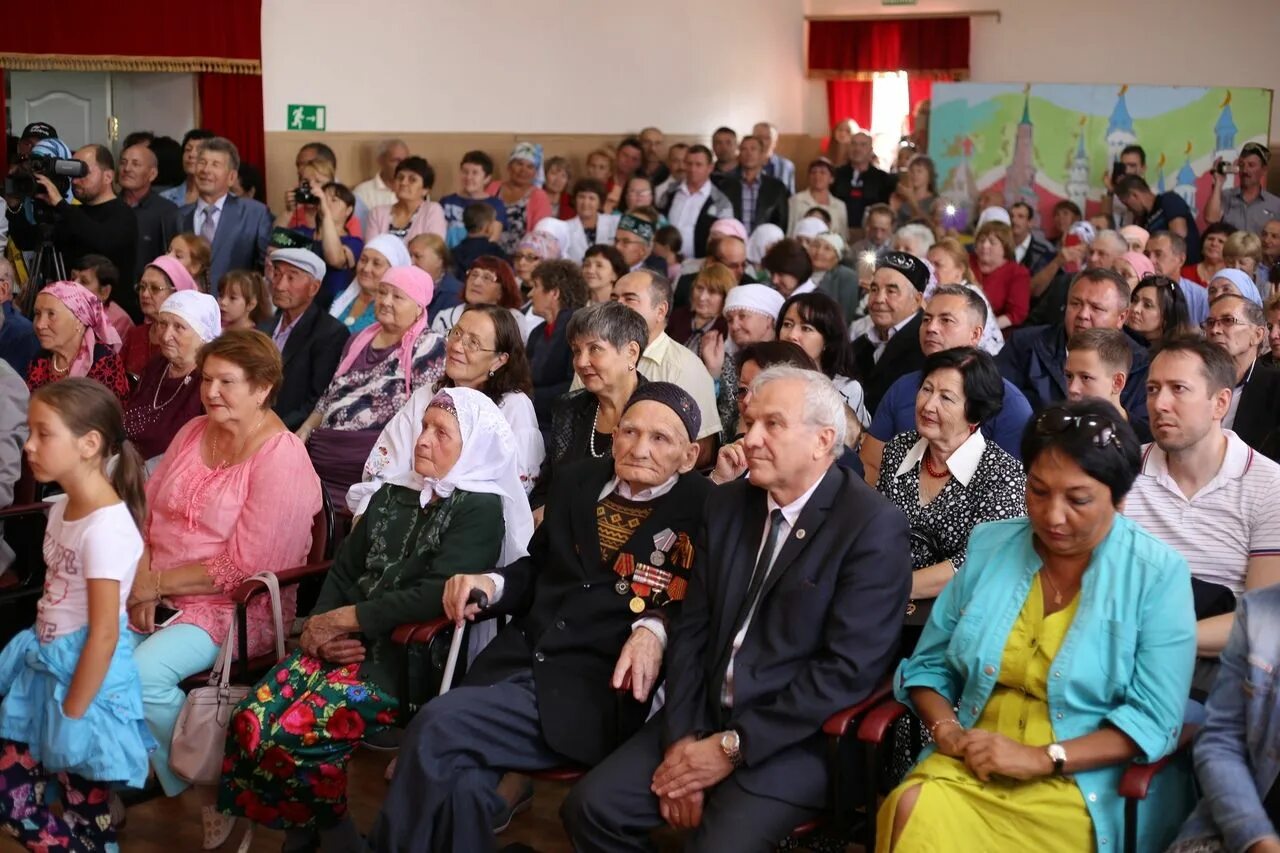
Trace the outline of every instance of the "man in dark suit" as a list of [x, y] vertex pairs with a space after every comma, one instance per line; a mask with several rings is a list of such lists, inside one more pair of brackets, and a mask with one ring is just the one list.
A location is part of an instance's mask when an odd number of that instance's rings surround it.
[[865, 404], [873, 415], [891, 385], [902, 376], [922, 368], [924, 356], [920, 343], [920, 328], [924, 292], [929, 282], [929, 271], [921, 259], [905, 252], [886, 252], [877, 257], [875, 272], [868, 293], [868, 312], [872, 322], [872, 328], [852, 343], [857, 380], [863, 385]]
[[1257, 355], [1267, 333], [1265, 313], [1260, 306], [1240, 296], [1229, 294], [1219, 296], [1211, 302], [1205, 335], [1207, 340], [1224, 350], [1232, 359], [1236, 374], [1236, 384], [1232, 391], [1232, 403], [1222, 426], [1232, 430], [1249, 446], [1273, 459], [1280, 455], [1280, 371], [1259, 362]]
[[667, 656], [666, 705], [640, 732], [579, 782], [560, 810], [576, 851], [649, 851], [648, 831], [661, 824], [693, 830], [685, 851], [771, 851], [795, 827], [828, 805], [827, 754], [821, 727], [826, 717], [865, 698], [893, 665], [911, 582], [906, 518], [851, 471], [834, 464], [845, 441], [844, 399], [824, 376], [802, 368], [775, 365], [756, 378], [744, 418], [747, 431], [742, 441], [724, 448], [719, 466], [726, 477], [751, 473], [717, 488], [695, 547], [703, 554]]
[[865, 209], [876, 204], [887, 204], [896, 186], [897, 178], [872, 165], [873, 149], [871, 136], [863, 131], [853, 135], [850, 152], [850, 161], [836, 169], [832, 193], [846, 203], [849, 226], [856, 230], [863, 227]]
[[644, 724], [668, 631], [702, 560], [693, 543], [711, 487], [706, 479], [692, 472], [697, 453], [698, 409], [692, 398], [674, 384], [655, 382], [635, 391], [614, 433], [613, 459], [585, 459], [554, 478], [546, 519], [531, 539], [528, 556], [486, 575], [455, 575], [445, 585], [444, 606], [449, 618], [475, 617], [477, 607], [465, 604], [472, 589], [486, 592], [492, 614], [516, 616], [474, 661], [463, 685], [428, 703], [407, 729], [393, 778], [370, 841], [378, 853], [407, 853], [494, 850], [492, 822], [507, 806], [495, 790], [504, 770], [529, 771], [573, 763], [594, 766]]
[[[1064, 373], [1069, 335], [1091, 328], [1123, 328], [1129, 302], [1129, 287], [1125, 281], [1109, 269], [1089, 268], [1078, 274], [1068, 290], [1064, 324], [1023, 327], [1009, 336], [996, 361], [1004, 377], [1020, 389], [1035, 412], [1048, 403], [1067, 399], [1068, 383]], [[1149, 433], [1146, 394], [1149, 359], [1146, 348], [1126, 336], [1133, 355], [1132, 365], [1120, 398], [1131, 423], [1140, 436]]]
[[197, 200], [180, 208], [184, 229], [204, 237], [212, 245], [212, 259], [209, 272], [210, 285], [216, 297], [218, 284], [225, 273], [235, 269], [262, 270], [270, 238], [272, 222], [268, 209], [261, 202], [232, 195], [229, 191], [235, 182], [240, 164], [238, 152], [234, 144], [224, 138], [216, 137], [202, 142], [196, 168]]
[[765, 157], [762, 143], [752, 135], [742, 138], [739, 148], [739, 167], [732, 173], [719, 179], [719, 187], [733, 207], [734, 217], [743, 223], [749, 233], [762, 224], [769, 222], [785, 231], [787, 227], [789, 195], [785, 184], [764, 172]]
[[[140, 141], [122, 150], [119, 160], [118, 179], [123, 201], [135, 211], [138, 235], [135, 275], [140, 275], [142, 268], [160, 255], [167, 254], [171, 239], [181, 232], [182, 222], [178, 207], [152, 190], [152, 186], [158, 175], [158, 162], [155, 154], [146, 141]], [[132, 280], [125, 280], [126, 288], [133, 286]]]
[[1033, 276], [1045, 267], [1056, 255], [1055, 247], [1034, 233], [1035, 210], [1028, 202], [1019, 200], [1009, 207], [1010, 221], [1017, 259]]
[[271, 293], [278, 315], [259, 324], [259, 330], [270, 336], [281, 351], [284, 371], [283, 381], [273, 409], [290, 430], [296, 431], [311, 414], [333, 377], [349, 335], [348, 329], [314, 302], [326, 269], [324, 261], [308, 249], [277, 249], [272, 256], [271, 277]]

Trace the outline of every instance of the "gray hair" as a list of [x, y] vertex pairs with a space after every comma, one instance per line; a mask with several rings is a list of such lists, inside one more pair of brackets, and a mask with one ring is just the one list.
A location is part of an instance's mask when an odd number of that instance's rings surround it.
[[209, 152], [226, 154], [228, 158], [230, 169], [237, 172], [241, 164], [239, 153], [234, 143], [223, 137], [213, 137], [203, 141], [200, 145], [199, 152], [204, 153]]
[[988, 314], [987, 305], [982, 295], [972, 288], [961, 285], [940, 285], [934, 289], [929, 298], [929, 302], [939, 296], [950, 296], [964, 299], [968, 310], [974, 315], [975, 325], [985, 326]]
[[1210, 304], [1211, 308], [1221, 302], [1232, 299], [1239, 300], [1242, 306], [1241, 312], [1249, 323], [1254, 326], [1267, 327], [1266, 315], [1263, 307], [1242, 295], [1234, 293], [1224, 293], [1213, 299]]
[[566, 337], [571, 346], [576, 340], [593, 337], [605, 341], [620, 351], [634, 340], [642, 354], [647, 345], [649, 334], [646, 321], [639, 313], [619, 302], [611, 301], [583, 308], [572, 315], [566, 330]]
[[913, 246], [911, 253], [920, 258], [924, 258], [928, 251], [936, 241], [933, 231], [928, 227], [919, 223], [910, 223], [899, 228], [895, 233], [895, 237], [909, 241]]
[[820, 372], [787, 364], [779, 364], [761, 371], [751, 384], [752, 395], [758, 395], [763, 388], [771, 382], [787, 380], [797, 380], [804, 383], [804, 406], [802, 416], [803, 422], [817, 429], [832, 428], [835, 435], [831, 451], [832, 458], [839, 458], [844, 451], [847, 429], [845, 399], [830, 380]]
[[1109, 229], [1104, 229], [1096, 234], [1093, 243], [1095, 245], [1105, 239], [1111, 241], [1120, 255], [1128, 251], [1128, 244], [1126, 239], [1117, 231]]
[[407, 149], [408, 145], [402, 139], [396, 138], [390, 138], [379, 141], [376, 151], [376, 156], [380, 158], [387, 154], [390, 149], [397, 146], [401, 146]]

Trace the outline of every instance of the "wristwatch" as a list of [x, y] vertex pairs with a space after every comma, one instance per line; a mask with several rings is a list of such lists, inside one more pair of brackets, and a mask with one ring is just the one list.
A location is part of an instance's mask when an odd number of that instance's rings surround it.
[[1053, 775], [1060, 776], [1065, 775], [1065, 764], [1067, 759], [1067, 755], [1064, 747], [1059, 743], [1052, 743], [1046, 747], [1046, 753], [1053, 763]]
[[720, 741], [720, 747], [735, 769], [741, 765], [742, 759], [740, 748], [740, 736], [737, 731], [731, 729], [722, 734]]

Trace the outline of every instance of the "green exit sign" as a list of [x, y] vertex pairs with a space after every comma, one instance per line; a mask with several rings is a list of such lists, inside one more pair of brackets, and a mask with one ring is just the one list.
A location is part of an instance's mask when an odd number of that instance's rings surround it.
[[326, 108], [322, 105], [300, 105], [288, 104], [286, 128], [292, 130], [324, 131], [326, 127]]

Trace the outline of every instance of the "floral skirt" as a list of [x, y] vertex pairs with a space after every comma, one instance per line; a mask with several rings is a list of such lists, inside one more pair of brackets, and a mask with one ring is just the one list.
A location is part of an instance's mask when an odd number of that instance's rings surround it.
[[228, 732], [218, 806], [225, 813], [242, 816], [273, 829], [327, 829], [344, 819], [348, 813], [346, 764], [352, 752], [369, 728], [392, 724], [397, 700], [361, 676], [359, 664], [338, 667], [298, 651], [274, 668], [235, 710]]

